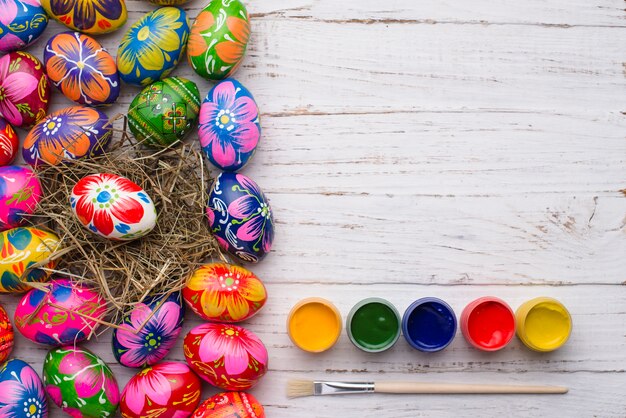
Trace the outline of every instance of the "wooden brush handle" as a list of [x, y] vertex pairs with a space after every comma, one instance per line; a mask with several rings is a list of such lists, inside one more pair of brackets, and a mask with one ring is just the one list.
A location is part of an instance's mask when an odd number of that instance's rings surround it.
[[506, 385], [478, 384], [429, 383], [413, 382], [376, 382], [374, 391], [378, 393], [413, 394], [560, 394], [567, 393], [568, 388], [556, 386]]

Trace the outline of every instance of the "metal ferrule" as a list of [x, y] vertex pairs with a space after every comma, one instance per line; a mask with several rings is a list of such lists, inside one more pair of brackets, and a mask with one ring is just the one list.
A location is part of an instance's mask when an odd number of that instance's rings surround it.
[[342, 394], [361, 393], [374, 392], [374, 382], [346, 382], [324, 381], [314, 381], [314, 395], [325, 395]]

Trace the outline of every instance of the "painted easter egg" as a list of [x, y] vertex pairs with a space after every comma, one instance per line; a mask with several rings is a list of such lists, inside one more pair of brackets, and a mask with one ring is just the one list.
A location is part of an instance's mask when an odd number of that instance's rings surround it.
[[41, 0], [41, 4], [49, 16], [69, 28], [75, 30], [85, 33], [95, 35], [107, 33], [117, 30], [127, 21], [127, 10], [124, 0]]
[[5, 309], [0, 305], [0, 364], [3, 364], [8, 358], [12, 350], [14, 343], [14, 333], [13, 328], [8, 315]]
[[274, 236], [274, 223], [272, 213], [267, 199], [257, 184], [245, 175], [234, 173], [224, 172], [217, 176], [210, 191], [207, 212], [210, 227], [220, 246], [243, 261], [258, 262], [270, 251]]
[[126, 241], [141, 237], [149, 233], [156, 225], [157, 214], [155, 206], [149, 195], [138, 185], [124, 177], [108, 173], [100, 173], [86, 176], [79, 180], [73, 188], [70, 200], [71, 207], [80, 222], [84, 227], [97, 234], [109, 239]]
[[224, 322], [229, 323], [243, 321], [255, 315], [264, 305], [267, 299], [266, 289], [262, 281], [252, 272], [242, 267], [221, 263], [211, 263], [202, 266], [196, 270], [188, 280], [183, 290], [183, 296], [188, 306], [198, 315], [207, 321]]
[[189, 29], [185, 12], [177, 7], [162, 7], [146, 14], [127, 31], [122, 40], [118, 50], [117, 61], [120, 77], [129, 84], [146, 86], [157, 80], [167, 77], [172, 70], [176, 67], [184, 51], [189, 34]]
[[202, 403], [194, 413], [192, 418], [265, 418], [264, 408], [253, 395], [243, 392], [223, 392], [215, 395]]
[[39, 1], [40, 0], [4, 0], [2, 3], [2, 12], [0, 15], [0, 53], [6, 53], [23, 49], [37, 40], [47, 26], [48, 18]]
[[162, 6], [176, 6], [181, 5], [187, 3], [188, 0], [149, 0], [150, 3]]
[[42, 194], [41, 186], [36, 174], [28, 167], [11, 165], [13, 166], [0, 167], [0, 231], [2, 231], [16, 227], [24, 223], [28, 216], [33, 214], [41, 198]]
[[119, 363], [127, 367], [134, 367], [139, 368], [156, 364], [166, 356], [175, 344], [182, 329], [185, 311], [180, 292], [175, 292], [164, 299], [164, 296], [150, 297], [140, 303], [135, 304], [131, 311], [125, 315], [119, 327], [113, 330], [112, 341], [113, 352], [116, 359]]
[[0, 166], [8, 165], [13, 161], [17, 154], [19, 147], [19, 139], [13, 127], [2, 118], [0, 118]]
[[250, 27], [248, 13], [242, 2], [238, 0], [226, 1], [212, 0], [197, 16], [191, 29], [187, 52], [189, 64], [200, 76], [212, 80], [220, 80], [233, 75], [241, 63], [245, 54], [250, 34]]
[[90, 418], [111, 417], [117, 409], [120, 397], [118, 385], [113, 373], [107, 364], [99, 357], [86, 349], [73, 346], [67, 346], [51, 349], [45, 357], [43, 368], [43, 381], [46, 392], [52, 401], [67, 414], [73, 417]]
[[35, 56], [23, 51], [14, 51], [0, 58], [0, 116], [15, 127], [29, 128], [46, 116], [50, 95], [50, 86], [42, 64]]
[[33, 368], [27, 363], [18, 359], [12, 359], [5, 363], [0, 369], [0, 416], [10, 418], [48, 418], [48, 405], [41, 379]]
[[26, 163], [35, 166], [42, 164], [58, 165], [65, 161], [77, 160], [102, 155], [110, 142], [112, 130], [108, 117], [102, 112], [96, 109], [82, 106], [71, 106], [52, 113], [46, 117], [31, 129], [24, 141], [22, 155]]
[[69, 99], [80, 104], [96, 106], [114, 103], [118, 98], [120, 91], [120, 83], [115, 60], [99, 42], [87, 35], [76, 32], [63, 32], [55, 35], [49, 39], [44, 51], [44, 62], [47, 74], [52, 84], [56, 87]]
[[16, 308], [14, 320], [16, 327], [24, 337], [36, 343], [51, 346], [58, 346], [77, 343], [86, 339], [98, 328], [99, 324], [98, 320], [102, 320], [106, 311], [106, 301], [95, 291], [90, 288], [76, 283], [72, 283], [69, 279], [60, 277], [49, 281], [49, 293], [39, 289], [32, 289], [23, 296]]
[[[18, 227], [13, 229], [0, 233], [0, 293], [15, 292], [13, 293], [23, 292], [29, 289], [28, 282], [43, 282], [49, 279], [50, 273], [40, 268], [28, 269], [33, 265], [41, 262], [51, 257], [60, 246], [60, 240], [55, 234], [40, 229], [29, 227]], [[49, 270], [55, 268], [57, 260], [50, 260], [43, 267]]]
[[251, 93], [240, 83], [233, 79], [227, 79], [220, 82], [209, 91], [200, 109], [199, 138], [203, 151], [211, 163], [218, 168], [225, 171], [238, 171], [247, 164], [254, 154], [261, 135], [261, 129], [259, 119], [259, 109]]
[[194, 82], [180, 77], [170, 77], [154, 83], [146, 87], [134, 98], [129, 107], [128, 114], [129, 127], [134, 136], [139, 141], [154, 146], [168, 146], [178, 141], [182, 141], [185, 137], [196, 125], [200, 108], [200, 101], [198, 88]]
[[120, 407], [122, 418], [141, 418], [148, 417], [171, 418], [185, 418], [191, 415], [200, 401], [201, 389], [201, 381], [190, 369], [186, 364], [177, 362], [163, 362], [144, 369], [129, 380], [121, 395]]
[[263, 376], [267, 372], [268, 362], [268, 354], [266, 348], [260, 339], [252, 332], [242, 327], [236, 325], [219, 323], [205, 323], [195, 327], [186, 335], [183, 345], [184, 354], [187, 362], [194, 371], [203, 379], [212, 385], [225, 390], [246, 390], [254, 386]]

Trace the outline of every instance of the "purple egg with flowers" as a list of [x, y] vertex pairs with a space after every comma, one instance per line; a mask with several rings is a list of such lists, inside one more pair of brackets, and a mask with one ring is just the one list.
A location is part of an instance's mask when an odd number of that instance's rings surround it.
[[170, 295], [165, 295], [149, 297], [142, 302], [135, 305], [123, 318], [119, 328], [113, 329], [112, 342], [113, 353], [117, 361], [124, 366], [138, 368], [154, 365], [164, 358], [174, 346], [181, 332], [184, 319], [185, 306], [182, 302], [181, 292], [175, 292]]
[[217, 176], [210, 191], [207, 211], [210, 227], [220, 246], [241, 260], [255, 263], [261, 260], [270, 251], [274, 236], [274, 223], [271, 208], [267, 199], [257, 184], [247, 176], [236, 173], [224, 172]]
[[253, 156], [257, 147], [261, 134], [258, 106], [251, 93], [240, 83], [234, 79], [227, 79], [220, 82], [209, 91], [200, 109], [199, 122], [199, 139], [203, 150], [209, 161], [216, 167], [225, 171], [237, 171], [244, 167]]

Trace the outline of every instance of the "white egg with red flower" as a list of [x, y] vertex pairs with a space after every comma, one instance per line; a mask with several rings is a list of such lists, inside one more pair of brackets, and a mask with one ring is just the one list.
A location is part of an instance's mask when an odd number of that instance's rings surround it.
[[72, 209], [78, 220], [84, 227], [97, 234], [113, 240], [132, 240], [148, 234], [156, 225], [157, 216], [154, 202], [142, 187], [124, 177], [108, 173], [99, 173], [86, 176], [79, 180], [73, 188], [70, 200]]

